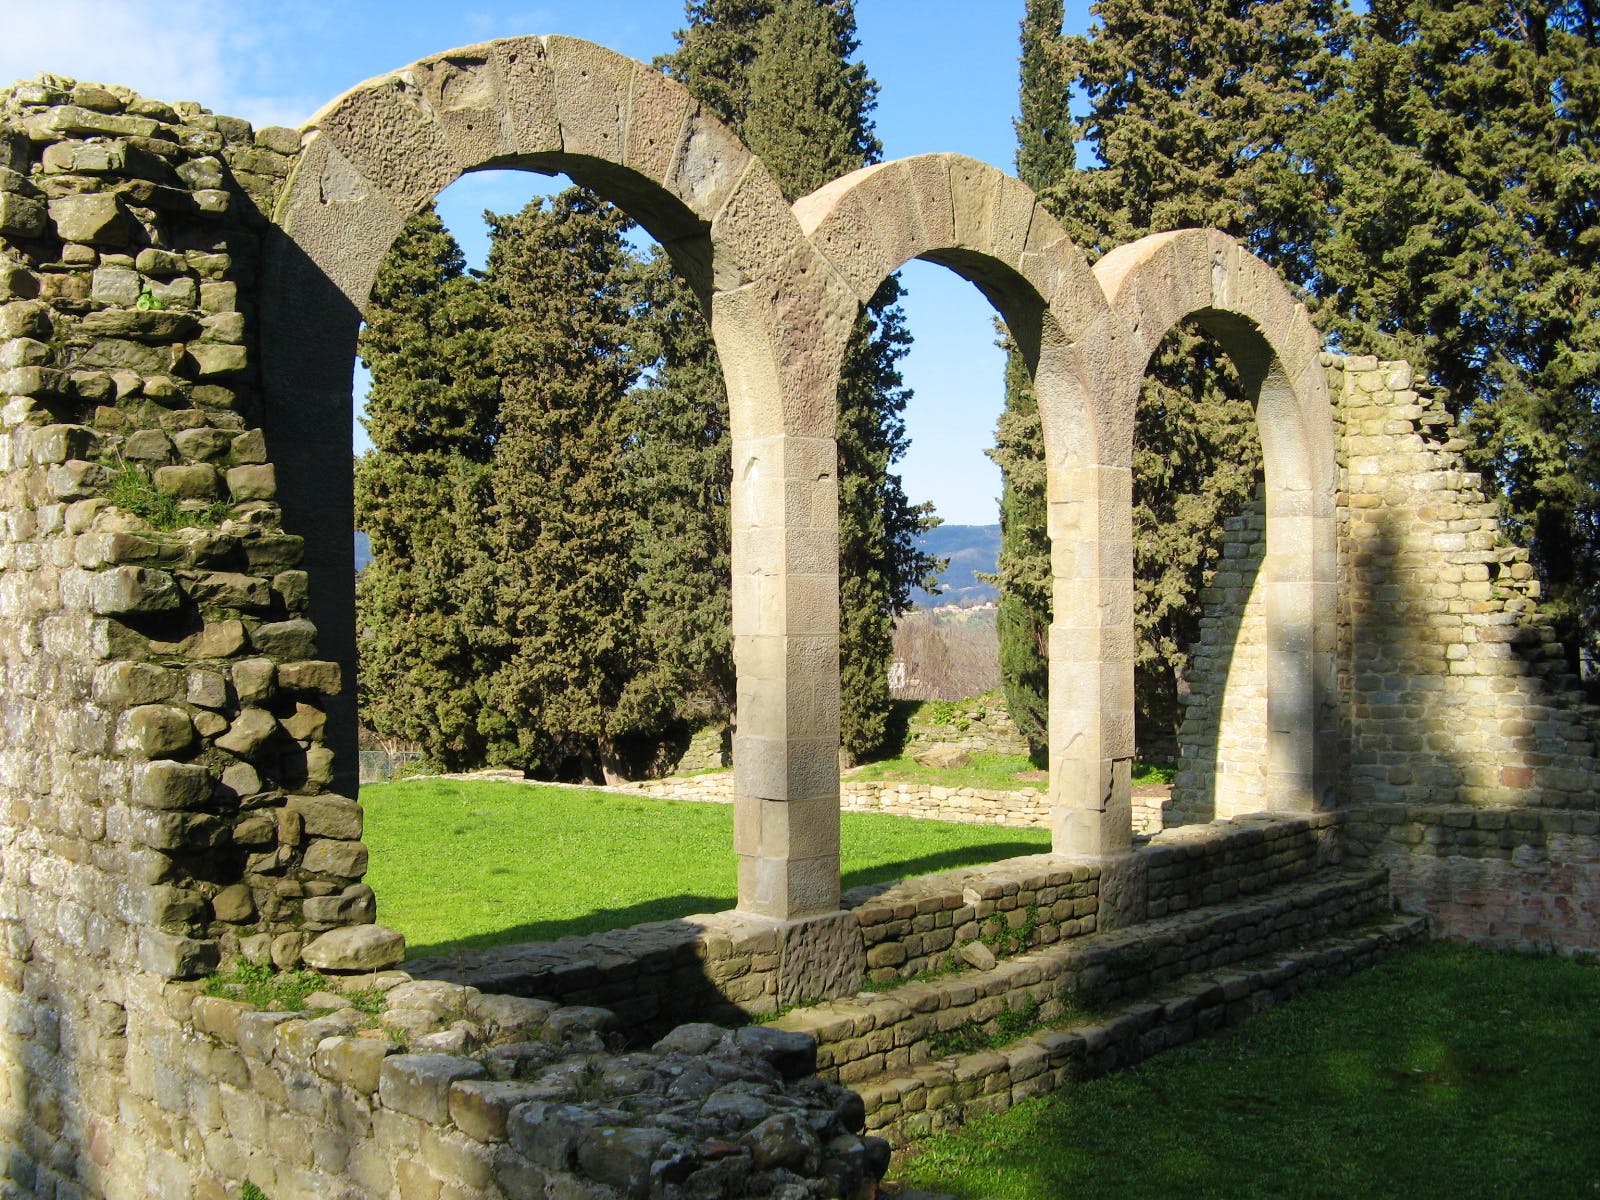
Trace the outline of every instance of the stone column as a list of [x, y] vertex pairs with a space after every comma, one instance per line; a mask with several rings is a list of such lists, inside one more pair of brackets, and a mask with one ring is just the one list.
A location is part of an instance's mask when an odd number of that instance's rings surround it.
[[[837, 371], [819, 360], [827, 351], [787, 345], [788, 330], [809, 325], [783, 304], [783, 291], [756, 284], [715, 296], [712, 324], [730, 393], [733, 451], [732, 542], [732, 616], [738, 687], [735, 739], [735, 850], [738, 856], [739, 909], [785, 921], [835, 912], [840, 904], [838, 791], [839, 679], [838, 497], [833, 418]], [[840, 320], [854, 318], [854, 298], [838, 302]], [[795, 302], [815, 315], [821, 302], [798, 294]]]
[[1075, 858], [1120, 855], [1132, 848], [1131, 765], [1133, 754], [1133, 645], [1132, 622], [1131, 469], [1104, 465], [1052, 468], [1047, 478], [1053, 583], [1053, 616], [1050, 634], [1050, 788], [1054, 853]]

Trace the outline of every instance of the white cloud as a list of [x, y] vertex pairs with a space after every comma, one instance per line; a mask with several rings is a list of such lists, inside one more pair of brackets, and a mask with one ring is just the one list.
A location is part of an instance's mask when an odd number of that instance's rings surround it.
[[0, 5], [0, 78], [8, 82], [48, 72], [81, 80], [121, 84], [163, 99], [211, 98], [226, 87], [222, 39], [215, 30], [219, 8], [183, 0], [159, 5], [125, 0], [51, 0], [45, 3]]
[[321, 102], [299, 93], [290, 72], [265, 74], [266, 80], [291, 84], [281, 95], [261, 86], [260, 66], [283, 59], [264, 43], [287, 37], [248, 0], [162, 0], [46, 0], [24, 3], [0, 2], [0, 85], [46, 72], [79, 80], [121, 85], [164, 101], [193, 100], [217, 112], [243, 117], [258, 125], [279, 124], [299, 125]]

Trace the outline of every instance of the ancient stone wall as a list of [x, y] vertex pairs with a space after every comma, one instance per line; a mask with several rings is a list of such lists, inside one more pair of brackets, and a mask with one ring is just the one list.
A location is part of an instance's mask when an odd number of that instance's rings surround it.
[[[374, 919], [358, 805], [328, 792], [332, 758], [323, 744], [324, 700], [343, 686], [338, 669], [317, 656], [298, 538], [282, 529], [256, 389], [253, 288], [271, 194], [298, 148], [298, 134], [144, 99], [128, 91], [44, 77], [0, 94], [0, 653], [5, 734], [0, 756], [0, 1135], [7, 1195], [96, 1195], [85, 1173], [119, 1180], [117, 1195], [141, 1195], [122, 1168], [148, 1135], [120, 1086], [152, 1054], [135, 1008], [163, 978], [196, 976], [233, 954], [292, 967], [316, 937]], [[148, 1195], [188, 1195], [168, 1188], [176, 1152], [149, 1155]], [[388, 957], [399, 955], [398, 935], [375, 933]]]
[[[1600, 711], [1583, 695], [1538, 607], [1538, 585], [1526, 553], [1501, 529], [1497, 506], [1461, 456], [1467, 447], [1442, 404], [1416, 384], [1408, 364], [1324, 356], [1340, 430], [1340, 730], [1342, 787], [1350, 849], [1390, 868], [1397, 899], [1407, 911], [1429, 913], [1437, 931], [1498, 945], [1594, 950], [1600, 937], [1600, 757]], [[1169, 815], [1189, 822], [1240, 811], [1265, 796], [1266, 762], [1262, 596], [1257, 584], [1264, 551], [1264, 522], [1259, 510], [1229, 521], [1222, 567], [1203, 597], [1210, 605], [1189, 678], [1182, 765]]]

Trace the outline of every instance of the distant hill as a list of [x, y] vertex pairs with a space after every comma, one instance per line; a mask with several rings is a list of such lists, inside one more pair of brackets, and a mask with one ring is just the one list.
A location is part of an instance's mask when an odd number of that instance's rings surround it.
[[[920, 541], [923, 549], [941, 558], [948, 557], [951, 563], [940, 579], [944, 587], [936, 597], [918, 588], [912, 592], [912, 602], [916, 607], [925, 608], [949, 604], [971, 606], [997, 600], [998, 592], [993, 586], [976, 578], [976, 572], [995, 572], [1001, 543], [999, 525], [941, 525], [923, 535]], [[357, 531], [354, 536], [355, 570], [362, 570], [372, 559], [370, 543], [365, 533]]]
[[1000, 525], [946, 525], [937, 527], [922, 536], [919, 543], [923, 549], [936, 556], [949, 559], [949, 566], [941, 577], [941, 591], [935, 596], [916, 588], [912, 594], [913, 605], [924, 608], [950, 604], [971, 606], [999, 600], [995, 586], [976, 578], [978, 572], [992, 573], [996, 571], [1001, 542]]

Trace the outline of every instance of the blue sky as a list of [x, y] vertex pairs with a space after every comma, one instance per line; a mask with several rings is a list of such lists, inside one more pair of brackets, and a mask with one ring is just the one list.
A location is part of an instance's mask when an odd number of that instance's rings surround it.
[[[258, 124], [299, 125], [325, 102], [362, 80], [442, 50], [505, 35], [558, 33], [586, 38], [645, 61], [673, 47], [672, 32], [683, 25], [683, 0], [550, 0], [544, 3], [489, 2], [425, 3], [408, 0], [85, 0], [0, 0], [0, 83], [46, 71], [130, 87], [166, 101], [190, 99]], [[888, 158], [938, 151], [962, 152], [1008, 170], [1014, 169], [1017, 35], [1024, 0], [856, 0], [862, 59], [881, 86], [875, 121]], [[915, 394], [906, 415], [913, 448], [899, 467], [912, 501], [930, 500], [951, 524], [995, 522], [999, 476], [985, 456], [1001, 406], [1001, 357], [993, 345], [992, 310], [973, 287], [941, 268], [914, 262], [906, 272], [908, 328], [916, 340], [903, 371]], [[472, 259], [484, 253], [481, 211], [512, 211], [552, 184], [543, 177], [498, 173], [467, 177], [441, 197], [440, 210]], [[1068, 30], [1088, 26], [1088, 0], [1069, 0]]]

